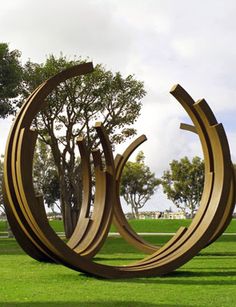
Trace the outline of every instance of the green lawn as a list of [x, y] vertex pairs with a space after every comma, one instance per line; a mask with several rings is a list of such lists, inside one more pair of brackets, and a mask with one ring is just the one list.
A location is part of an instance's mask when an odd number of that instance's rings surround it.
[[[129, 222], [133, 229], [137, 232], [144, 233], [144, 232], [155, 233], [155, 232], [160, 233], [173, 233], [177, 231], [180, 226], [189, 226], [191, 222], [191, 220], [190, 219], [182, 220], [170, 220], [162, 219], [154, 220], [148, 219], [150, 220], [130, 220]], [[58, 220], [53, 220], [55, 221], [50, 221], [50, 224], [55, 231], [58, 232], [63, 232], [64, 230], [63, 226], [63, 222]], [[231, 233], [236, 233], [236, 219], [233, 219], [230, 224], [226, 231], [226, 232]], [[2, 221], [0, 221], [0, 235], [2, 234], [1, 233], [6, 231], [7, 227], [7, 223]], [[115, 232], [117, 231], [113, 225], [111, 228], [111, 232]]]
[[[156, 220], [148, 219], [146, 220], [129, 220], [129, 222], [133, 229], [137, 232], [146, 233], [144, 232], [155, 233], [155, 232], [162, 233], [168, 233], [168, 232], [172, 233], [177, 231], [180, 226], [189, 226], [191, 222], [192, 221], [188, 219], [184, 220], [176, 220], [158, 219]], [[116, 231], [115, 227], [111, 227], [111, 232]]]
[[0, 221], [0, 232], [2, 232], [6, 231], [7, 227], [7, 222], [5, 221]]
[[[153, 233], [157, 232], [158, 233], [172, 233], [176, 232], [179, 228], [180, 226], [184, 226], [188, 227], [190, 225], [191, 221], [190, 219], [180, 220], [176, 220], [160, 219], [154, 220], [149, 219], [145, 220], [130, 220], [129, 222], [132, 227], [136, 232], [140, 232], [142, 233], [146, 232]], [[230, 224], [226, 231], [227, 232], [236, 233], [236, 219], [233, 219]], [[116, 231], [114, 226], [113, 228], [112, 226], [111, 231]]]
[[[106, 280], [90, 277], [74, 271], [60, 265], [39, 263], [23, 253], [14, 239], [0, 239], [0, 274], [1, 278], [0, 287], [0, 306], [83, 306], [107, 307], [112, 306], [164, 306], [168, 307], [177, 306], [181, 307], [190, 306], [236, 306], [236, 235], [222, 237], [216, 242], [202, 251], [199, 255], [175, 272], [165, 277], [146, 278], [123, 280]], [[127, 263], [140, 258], [142, 254], [129, 246], [120, 238], [110, 237], [96, 258], [96, 261], [114, 265]], [[149, 236], [149, 240], [154, 243], [162, 245], [170, 236]]]
[[[143, 233], [147, 232], [152, 233], [158, 232], [156, 233], [172, 233], [176, 232], [179, 228], [180, 226], [184, 226], [188, 227], [190, 225], [191, 221], [190, 219], [180, 220], [174, 220], [162, 219], [154, 220], [148, 219], [146, 220], [130, 220], [129, 222], [133, 229], [137, 232]], [[54, 230], [59, 232], [63, 232], [63, 225], [62, 221], [51, 221], [50, 223]], [[226, 231], [227, 232], [232, 233], [236, 233], [236, 219], [233, 219], [230, 224]], [[116, 229], [113, 225], [111, 228], [111, 232], [116, 232]]]

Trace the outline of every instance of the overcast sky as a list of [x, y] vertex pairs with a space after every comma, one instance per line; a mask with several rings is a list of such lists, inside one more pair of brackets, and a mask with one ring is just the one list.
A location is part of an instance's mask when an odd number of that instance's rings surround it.
[[[181, 121], [190, 122], [182, 108], [169, 93], [170, 88], [177, 83], [181, 84], [195, 100], [205, 98], [214, 112], [219, 122], [223, 123], [229, 139], [233, 161], [236, 161], [236, 127], [234, 119], [236, 115], [236, 0], [209, 0], [201, 1], [181, 0], [175, 1], [161, 0], [88, 0], [84, 1], [72, 0], [43, 0], [39, 1], [25, 0], [1, 1], [0, 20], [0, 32], [1, 42], [8, 42], [11, 49], [19, 49], [22, 53], [22, 62], [30, 58], [33, 62], [43, 62], [48, 54], [60, 55], [60, 52], [71, 57], [76, 56], [89, 57], [95, 64], [102, 63], [111, 71], [120, 71], [123, 75], [134, 74], [137, 79], [144, 81], [147, 94], [143, 102], [142, 113], [136, 125], [139, 134], [146, 134], [149, 140], [139, 148], [145, 151], [147, 165], [160, 176], [171, 160], [180, 158], [187, 155], [191, 158], [196, 155], [202, 155], [200, 145], [197, 136], [178, 129]], [[155, 209], [160, 210], [170, 205], [159, 191], [146, 207], [147, 210]], [[1, 131], [0, 152], [4, 151], [6, 137], [9, 127], [9, 121], [0, 120], [0, 127]]]

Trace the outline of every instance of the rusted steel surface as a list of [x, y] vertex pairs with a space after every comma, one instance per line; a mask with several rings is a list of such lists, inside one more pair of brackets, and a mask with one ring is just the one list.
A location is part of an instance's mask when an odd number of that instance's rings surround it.
[[[93, 71], [92, 63], [85, 63], [66, 70], [49, 79], [39, 86], [29, 97], [23, 105], [14, 122], [9, 135], [5, 153], [4, 170], [4, 197], [8, 219], [13, 232], [20, 245], [30, 256], [39, 261], [60, 263], [72, 269], [107, 278], [125, 278], [154, 276], [166, 274], [176, 269], [188, 261], [207, 245], [215, 240], [224, 230], [231, 218], [235, 200], [235, 179], [227, 139], [222, 125], [218, 123], [205, 100], [195, 102], [181, 86], [177, 85], [172, 88], [171, 93], [179, 102], [187, 112], [193, 123], [194, 128], [183, 127], [197, 133], [201, 142], [205, 164], [205, 183], [199, 210], [188, 228], [181, 227], [168, 243], [161, 247], [154, 246], [146, 242], [135, 233], [126, 220], [120, 204], [119, 195], [119, 188], [122, 171], [128, 158], [139, 145], [146, 140], [146, 136], [141, 136], [132, 143], [123, 154], [113, 158], [111, 147], [107, 134], [101, 123], [96, 123], [95, 128], [101, 142], [105, 164], [105, 168], [99, 151], [92, 152], [95, 174], [95, 197], [93, 211], [90, 215], [91, 197], [91, 180], [90, 155], [82, 138], [78, 140], [78, 145], [81, 156], [83, 175], [83, 199], [80, 217], [74, 232], [68, 243], [63, 242], [56, 234], [49, 225], [43, 205], [43, 199], [36, 197], [33, 186], [32, 170], [33, 166], [33, 155], [38, 131], [32, 131], [30, 127], [34, 118], [44, 105], [46, 98], [58, 84], [70, 78], [88, 73]], [[141, 250], [150, 254], [140, 261], [124, 266], [111, 266], [99, 264], [93, 261], [93, 257], [100, 249], [105, 241], [108, 234], [112, 219], [120, 233], [129, 243]]]

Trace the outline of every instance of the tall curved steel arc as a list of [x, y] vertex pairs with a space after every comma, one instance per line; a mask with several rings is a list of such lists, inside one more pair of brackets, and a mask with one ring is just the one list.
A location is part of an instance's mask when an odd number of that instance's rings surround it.
[[[230, 223], [232, 219], [235, 206], [236, 197], [235, 194], [235, 188], [236, 184], [235, 179], [236, 172], [232, 163], [232, 176], [230, 186], [230, 194], [228, 199], [227, 200], [227, 207], [214, 234], [210, 240], [209, 241], [207, 245], [211, 244], [217, 240], [223, 233], [226, 229]], [[181, 123], [180, 128], [197, 134], [197, 132], [194, 126], [187, 124]]]

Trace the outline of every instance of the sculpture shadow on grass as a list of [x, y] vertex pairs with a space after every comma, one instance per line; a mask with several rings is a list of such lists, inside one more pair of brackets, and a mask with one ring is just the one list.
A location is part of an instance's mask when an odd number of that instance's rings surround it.
[[[141, 283], [145, 283], [146, 285], [150, 284], [163, 285], [198, 285], [196, 286], [213, 285], [217, 286], [221, 285], [224, 286], [228, 285], [235, 286], [236, 284], [236, 275], [235, 268], [233, 268], [229, 271], [220, 271], [218, 267], [218, 272], [217, 270], [209, 272], [203, 272], [205, 271], [200, 272], [184, 271], [176, 271], [170, 274], [161, 277], [157, 277], [153, 278], [153, 277], [143, 279], [137, 278], [127, 281], [130, 283], [134, 283], [138, 284]], [[112, 280], [112, 282], [123, 282], [126, 280]], [[226, 280], [225, 277], [231, 277], [235, 279]], [[220, 277], [223, 277], [222, 281]], [[203, 279], [208, 278], [210, 279]]]

